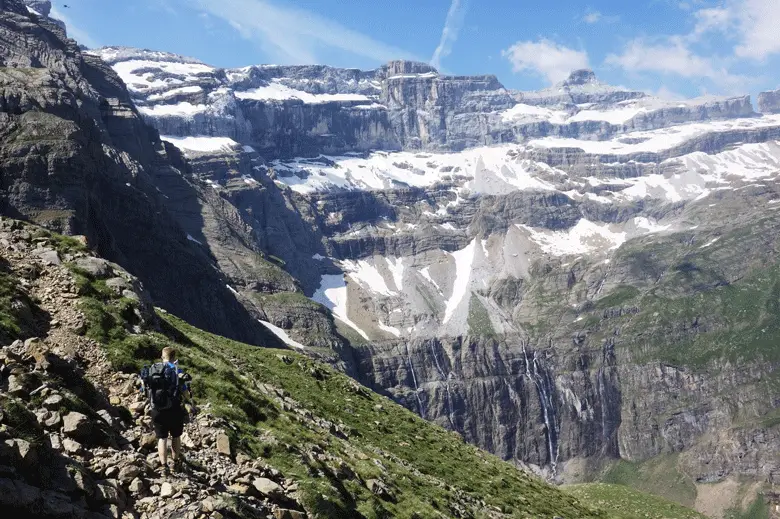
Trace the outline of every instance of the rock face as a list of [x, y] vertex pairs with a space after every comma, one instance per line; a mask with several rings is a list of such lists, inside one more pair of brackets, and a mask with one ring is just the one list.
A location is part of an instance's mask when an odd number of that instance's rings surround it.
[[[203, 135], [224, 137], [252, 146], [263, 156], [276, 158], [363, 151], [410, 149], [434, 151], [456, 151], [476, 146], [522, 141], [527, 138], [554, 135], [576, 138], [601, 138], [631, 130], [650, 130], [681, 122], [753, 115], [749, 98], [705, 98], [686, 103], [668, 102], [600, 83], [591, 70], [574, 72], [569, 79], [550, 89], [531, 93], [508, 91], [495, 76], [443, 76], [427, 64], [397, 61], [371, 71], [312, 66], [261, 66], [221, 70], [192, 59], [167, 53], [109, 46], [93, 52], [113, 66], [127, 85], [143, 116], [165, 136], [176, 137]], [[605, 119], [601, 110], [621, 103], [621, 114]]]
[[88, 243], [105, 257], [122, 265], [138, 276], [151, 293], [156, 303], [211, 330], [258, 344], [266, 338], [264, 331], [228, 290], [225, 278], [213, 269], [213, 260], [186, 238], [186, 234], [167, 210], [157, 181], [175, 174], [192, 194], [198, 192], [171, 163], [178, 152], [161, 141], [154, 130], [144, 125], [119, 78], [100, 59], [82, 54], [61, 28], [29, 13], [22, 2], [7, 0], [0, 15], [0, 38], [9, 43], [0, 49], [0, 81], [4, 85], [0, 100], [0, 165], [4, 173], [0, 210], [6, 215], [23, 216], [62, 233], [86, 235]]
[[780, 90], [773, 91], [763, 92], [758, 95], [758, 104], [759, 112], [764, 113], [780, 113]]
[[48, 21], [56, 25], [62, 29], [66, 30], [65, 24], [60, 20], [50, 17], [50, 14], [52, 7], [50, 0], [24, 0], [24, 3], [32, 13], [43, 17]]

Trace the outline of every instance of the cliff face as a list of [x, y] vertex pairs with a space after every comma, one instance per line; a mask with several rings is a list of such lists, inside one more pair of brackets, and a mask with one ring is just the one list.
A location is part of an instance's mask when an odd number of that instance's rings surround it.
[[759, 112], [764, 113], [776, 113], [780, 112], [780, 89], [775, 91], [769, 91], [760, 93], [758, 97], [758, 102]]
[[195, 198], [195, 188], [187, 183], [170, 162], [179, 152], [161, 141], [156, 132], [141, 120], [123, 85], [111, 68], [94, 56], [82, 55], [74, 41], [66, 39], [62, 28], [28, 12], [23, 3], [8, 0], [0, 14], [0, 37], [5, 42], [0, 51], [0, 158], [3, 188], [0, 203], [3, 215], [23, 217], [61, 232], [85, 235], [89, 243], [104, 256], [125, 266], [142, 280], [158, 304], [211, 330], [257, 343], [265, 333], [225, 286], [225, 277], [214, 269], [211, 258], [192, 244], [168, 212], [157, 185], [158, 178], [176, 176]]
[[[416, 149], [434, 151], [457, 151], [476, 146], [521, 142], [528, 138], [554, 135], [573, 138], [602, 139], [632, 130], [650, 130], [684, 122], [749, 116], [754, 113], [748, 97], [706, 98], [685, 103], [668, 102], [600, 83], [591, 71], [578, 71], [557, 87], [537, 92], [518, 92], [505, 89], [495, 76], [444, 76], [426, 64], [396, 61], [372, 71], [313, 66], [256, 66], [237, 69], [218, 69], [195, 60], [167, 53], [115, 47], [93, 51], [116, 69], [127, 85], [142, 114], [165, 136], [179, 137], [192, 135], [223, 136], [252, 146], [265, 156], [277, 158], [381, 150]], [[604, 112], [621, 108], [610, 117], [604, 117]]]

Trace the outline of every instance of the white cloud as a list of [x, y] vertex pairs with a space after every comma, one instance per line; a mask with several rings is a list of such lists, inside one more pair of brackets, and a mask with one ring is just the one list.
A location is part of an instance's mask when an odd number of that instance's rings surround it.
[[762, 60], [774, 54], [780, 53], [780, 38], [779, 34], [780, 20], [780, 0], [738, 0], [732, 7], [732, 12], [736, 14], [741, 35], [741, 41], [735, 49], [735, 53], [738, 57]]
[[457, 40], [459, 32], [464, 22], [467, 4], [467, 0], [452, 0], [441, 36], [440, 42], [431, 59], [431, 65], [438, 69], [441, 65], [441, 59], [447, 56], [451, 53], [453, 45]]
[[621, 54], [609, 54], [606, 59], [607, 64], [614, 65], [632, 72], [648, 71], [679, 75], [683, 77], [713, 77], [716, 72], [716, 67], [706, 58], [694, 54], [687, 45], [683, 38], [675, 36], [658, 43], [653, 43], [641, 38], [630, 41]]
[[59, 10], [53, 4], [50, 13], [50, 17], [61, 21], [65, 24], [68, 37], [69, 37], [75, 40], [80, 44], [84, 45], [89, 48], [95, 48], [100, 47], [100, 44], [85, 31], [81, 29], [72, 22], [71, 18], [67, 16]]
[[336, 49], [381, 62], [404, 58], [415, 59], [409, 53], [383, 43], [356, 31], [349, 29], [334, 21], [299, 8], [277, 5], [266, 0], [188, 0], [202, 10], [231, 24], [244, 39], [259, 42], [274, 58], [288, 63], [303, 64], [318, 63], [318, 51], [323, 48]]
[[730, 38], [734, 38], [738, 41], [734, 51], [735, 57], [762, 60], [772, 55], [780, 53], [780, 37], [778, 37], [778, 26], [780, 26], [780, 0], [730, 0], [726, 5], [721, 7], [700, 9], [694, 13], [697, 23], [689, 38], [696, 40], [706, 33], [719, 32]]
[[584, 21], [589, 24], [594, 24], [598, 22], [602, 19], [603, 15], [599, 12], [597, 11], [594, 11], [587, 13], [583, 18]]
[[566, 79], [573, 70], [588, 68], [589, 62], [587, 53], [569, 48], [547, 39], [542, 39], [537, 42], [525, 41], [518, 42], [506, 50], [502, 51], [502, 55], [508, 59], [512, 64], [514, 72], [532, 71], [541, 75], [548, 79], [552, 84]]
[[696, 20], [696, 24], [692, 36], [694, 39], [708, 32], [715, 31], [722, 31], [729, 27], [733, 22], [733, 17], [730, 9], [726, 8], [709, 8], [699, 10], [694, 13]]
[[606, 59], [606, 64], [619, 67], [631, 73], [646, 72], [677, 76], [690, 79], [706, 78], [723, 90], [729, 93], [735, 93], [744, 89], [757, 79], [729, 73], [728, 67], [730, 60], [714, 56], [702, 56], [694, 52], [689, 45], [690, 38], [685, 36], [670, 36], [652, 41], [642, 38], [634, 39], [628, 43], [621, 54], [609, 54]]

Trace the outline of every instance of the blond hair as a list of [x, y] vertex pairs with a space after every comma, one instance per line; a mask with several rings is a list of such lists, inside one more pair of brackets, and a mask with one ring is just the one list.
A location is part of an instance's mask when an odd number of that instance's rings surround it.
[[162, 351], [162, 359], [165, 361], [172, 361], [176, 359], [176, 350], [172, 347], [165, 347]]

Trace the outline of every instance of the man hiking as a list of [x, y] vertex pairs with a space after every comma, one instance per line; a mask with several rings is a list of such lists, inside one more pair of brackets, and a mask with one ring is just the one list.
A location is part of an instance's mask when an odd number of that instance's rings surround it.
[[191, 396], [187, 382], [192, 378], [177, 367], [176, 349], [166, 346], [162, 351], [162, 362], [144, 368], [141, 373], [143, 388], [149, 397], [151, 408], [151, 416], [155, 434], [158, 440], [158, 452], [163, 475], [170, 474], [167, 462], [168, 452], [168, 437], [171, 436], [172, 457], [175, 470], [180, 470], [185, 462], [182, 451], [181, 441], [184, 425], [188, 418], [184, 403], [184, 399], [189, 400]]

